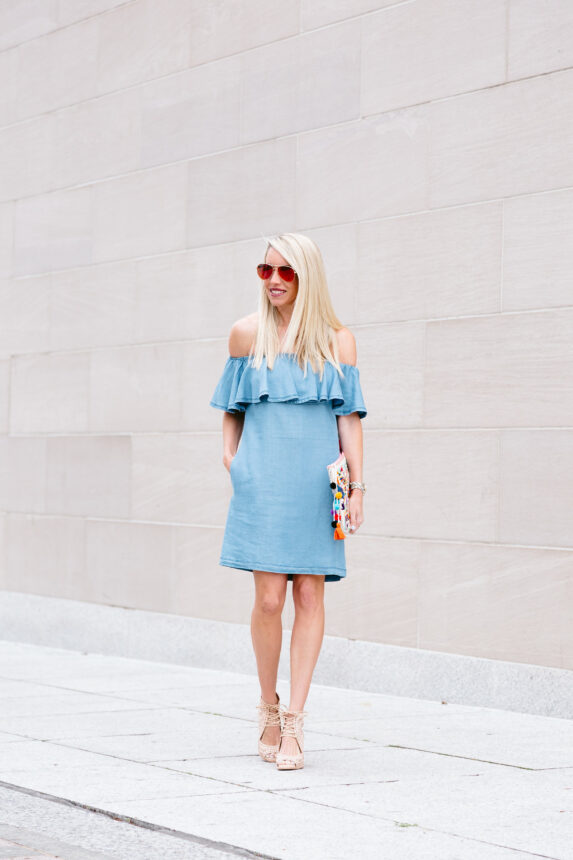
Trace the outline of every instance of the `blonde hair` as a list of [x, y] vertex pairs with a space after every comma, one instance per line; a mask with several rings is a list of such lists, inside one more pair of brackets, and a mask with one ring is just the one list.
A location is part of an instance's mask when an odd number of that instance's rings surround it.
[[[270, 247], [274, 248], [298, 274], [298, 289], [290, 322], [286, 332], [282, 351], [294, 354], [305, 375], [308, 361], [315, 372], [319, 372], [322, 381], [325, 362], [330, 361], [337, 369], [340, 375], [344, 376], [339, 360], [338, 342], [334, 333], [344, 326], [335, 313], [330, 297], [322, 255], [314, 241], [301, 233], [286, 233], [269, 238], [264, 237], [267, 242], [265, 257]], [[271, 370], [276, 356], [281, 351], [277, 325], [278, 312], [269, 299], [265, 286], [261, 283], [258, 307], [258, 329], [251, 360], [255, 367], [260, 368], [264, 355], [268, 366]]]

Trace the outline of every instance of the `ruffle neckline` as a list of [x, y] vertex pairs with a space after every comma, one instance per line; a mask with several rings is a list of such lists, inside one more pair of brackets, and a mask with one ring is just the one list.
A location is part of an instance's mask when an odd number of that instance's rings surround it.
[[244, 412], [249, 404], [266, 401], [301, 403], [330, 401], [335, 414], [344, 415], [357, 412], [362, 419], [367, 413], [362, 394], [357, 366], [340, 362], [344, 375], [342, 379], [336, 368], [329, 362], [325, 363], [322, 381], [308, 363], [306, 376], [296, 360], [296, 353], [278, 353], [273, 369], [269, 370], [265, 357], [259, 369], [254, 368], [249, 362], [250, 356], [228, 357], [218, 384], [209, 405], [233, 413]]

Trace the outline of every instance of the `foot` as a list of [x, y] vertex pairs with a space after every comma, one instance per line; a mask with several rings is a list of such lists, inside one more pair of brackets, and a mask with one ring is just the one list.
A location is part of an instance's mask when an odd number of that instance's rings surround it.
[[300, 749], [298, 744], [296, 738], [288, 736], [283, 736], [279, 749], [280, 753], [290, 756], [294, 756], [300, 753]]
[[298, 711], [288, 709], [284, 709], [282, 717], [282, 729], [280, 746], [275, 756], [276, 765], [279, 770], [287, 770], [298, 769], [304, 767], [304, 739], [303, 720], [306, 712], [302, 710]]
[[[279, 743], [281, 733], [281, 729], [280, 725], [267, 725], [265, 728], [261, 739], [264, 744], [275, 745]], [[274, 703], [278, 703], [278, 696], [276, 696]]]

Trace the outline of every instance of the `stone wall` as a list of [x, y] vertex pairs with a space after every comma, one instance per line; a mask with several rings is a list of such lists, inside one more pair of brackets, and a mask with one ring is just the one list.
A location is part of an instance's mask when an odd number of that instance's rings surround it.
[[365, 523], [347, 545], [348, 579], [327, 585], [327, 634], [397, 645], [573, 669], [573, 307], [571, 273], [573, 269], [573, 5], [567, 0], [299, 0], [238, 0], [231, 2], [68, 0], [29, 3], [12, 0], [0, 8], [0, 584], [6, 590], [234, 622], [249, 622], [253, 575], [217, 566], [231, 484], [222, 460], [221, 417], [208, 403], [225, 361], [231, 322], [256, 308], [263, 235], [294, 230], [309, 234], [322, 248], [335, 309], [355, 334], [365, 402]]

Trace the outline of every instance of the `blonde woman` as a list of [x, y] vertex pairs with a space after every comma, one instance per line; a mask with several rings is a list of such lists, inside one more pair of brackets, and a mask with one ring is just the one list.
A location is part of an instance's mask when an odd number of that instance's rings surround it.
[[[324, 585], [346, 577], [345, 539], [333, 539], [332, 496], [327, 468], [343, 451], [348, 462], [351, 484], [349, 508], [352, 535], [363, 523], [363, 442], [361, 420], [367, 414], [361, 391], [354, 336], [337, 318], [329, 295], [322, 256], [316, 244], [303, 234], [288, 233], [269, 239], [263, 262], [256, 267], [260, 280], [258, 311], [233, 323], [229, 338], [229, 356], [209, 405], [223, 410], [223, 463], [229, 471], [233, 488], [219, 561], [221, 565], [254, 572], [255, 600], [251, 618], [251, 631], [260, 684], [258, 751], [262, 758], [282, 769], [296, 769], [304, 766], [303, 710], [324, 635]], [[292, 583], [295, 614], [290, 647], [291, 673], [289, 708], [285, 710], [276, 691], [282, 637], [282, 613], [289, 579]]]

